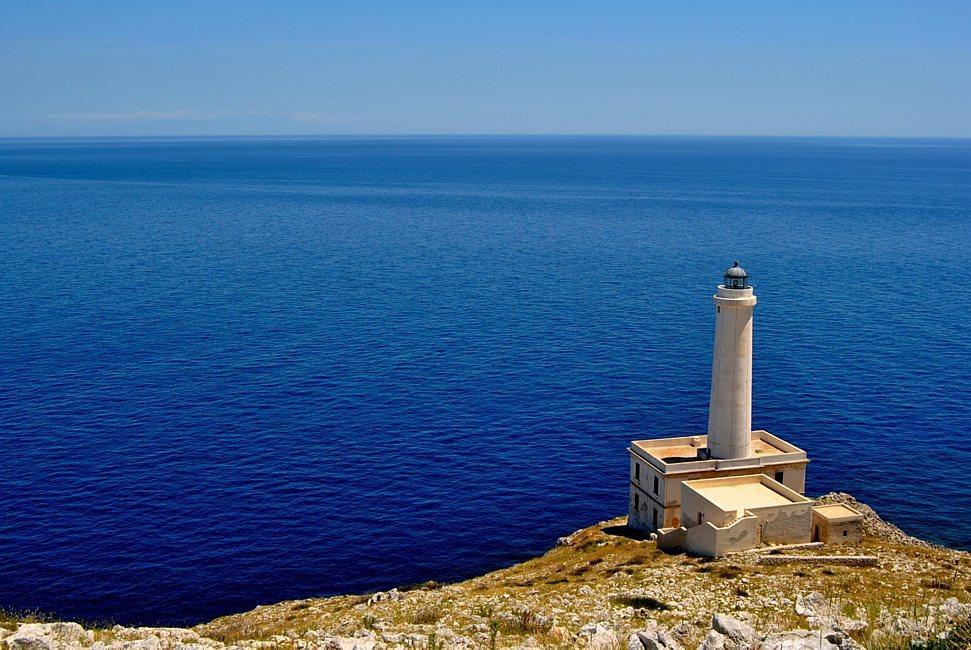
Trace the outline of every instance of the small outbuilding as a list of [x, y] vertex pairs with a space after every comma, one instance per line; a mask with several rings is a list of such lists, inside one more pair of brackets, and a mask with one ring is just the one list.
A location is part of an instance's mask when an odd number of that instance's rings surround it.
[[822, 542], [826, 544], [850, 543], [861, 541], [863, 534], [863, 515], [855, 510], [843, 504], [814, 505], [812, 515], [812, 541]]
[[764, 544], [792, 544], [810, 542], [812, 500], [762, 474], [748, 475], [686, 481], [681, 485], [681, 527], [658, 530], [658, 548], [681, 548], [693, 554], [713, 557], [754, 548]]

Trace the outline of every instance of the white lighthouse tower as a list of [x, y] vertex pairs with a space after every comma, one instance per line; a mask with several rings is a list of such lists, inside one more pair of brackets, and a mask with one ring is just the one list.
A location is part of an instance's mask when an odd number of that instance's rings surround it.
[[709, 457], [717, 459], [740, 459], [749, 457], [752, 452], [751, 428], [753, 312], [756, 300], [752, 287], [748, 286], [748, 276], [737, 261], [724, 274], [724, 284], [719, 285], [713, 298], [716, 308], [716, 328], [713, 360], [707, 441]]
[[[805, 490], [806, 465], [810, 462], [805, 451], [765, 430], [752, 430], [752, 367], [753, 313], [756, 299], [747, 274], [737, 262], [724, 273], [724, 283], [719, 285], [713, 299], [716, 309], [716, 320], [708, 430], [707, 435], [684, 435], [633, 440], [630, 447], [630, 503], [628, 523], [631, 527], [654, 531], [670, 528], [696, 527], [710, 516], [697, 508], [696, 491], [691, 486], [701, 482], [703, 490], [710, 480], [722, 481], [717, 489], [734, 494], [730, 515], [735, 518], [746, 508], [762, 508], [751, 498], [755, 483], [769, 486], [777, 493], [785, 492], [790, 502]], [[729, 519], [720, 519], [716, 526], [734, 539], [738, 529], [723, 526]], [[747, 539], [756, 540], [761, 524]]]

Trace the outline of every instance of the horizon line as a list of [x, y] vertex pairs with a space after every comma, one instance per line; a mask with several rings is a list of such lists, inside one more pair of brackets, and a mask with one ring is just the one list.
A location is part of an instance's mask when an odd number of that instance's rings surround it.
[[360, 139], [457, 138], [672, 138], [725, 139], [763, 139], [778, 138], [801, 139], [866, 139], [921, 140], [971, 140], [971, 135], [874, 135], [818, 134], [813, 135], [799, 134], [765, 134], [669, 133], [505, 133], [417, 133], [411, 133], [287, 134], [156, 134], [148, 133], [144, 134], [38, 135], [0, 135], [0, 140], [82, 140], [105, 139], [305, 139]]

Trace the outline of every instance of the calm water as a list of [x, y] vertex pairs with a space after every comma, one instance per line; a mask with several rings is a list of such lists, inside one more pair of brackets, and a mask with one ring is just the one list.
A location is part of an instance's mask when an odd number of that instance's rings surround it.
[[848, 490], [912, 533], [971, 549], [967, 457], [971, 433], [971, 141], [727, 139], [469, 139], [0, 141], [0, 605], [129, 622], [185, 623], [288, 598], [376, 589], [427, 579], [456, 580], [540, 553], [566, 532], [626, 512], [626, 443], [632, 438], [704, 432], [714, 319], [710, 296], [723, 268], [740, 257], [757, 291], [754, 422], [810, 451], [809, 493]]

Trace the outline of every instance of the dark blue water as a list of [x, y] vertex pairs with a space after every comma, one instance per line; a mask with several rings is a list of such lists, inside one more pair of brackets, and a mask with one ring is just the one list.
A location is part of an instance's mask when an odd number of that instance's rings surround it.
[[0, 605], [127, 622], [185, 623], [284, 599], [470, 576], [542, 552], [560, 535], [627, 510], [627, 442], [633, 438], [692, 434], [705, 431], [714, 316], [710, 296], [723, 268], [739, 257], [757, 291], [754, 423], [810, 451], [809, 493], [849, 490], [911, 533], [970, 549], [968, 468], [971, 431], [971, 141], [728, 139], [470, 139], [5, 141], [0, 143]]

